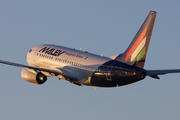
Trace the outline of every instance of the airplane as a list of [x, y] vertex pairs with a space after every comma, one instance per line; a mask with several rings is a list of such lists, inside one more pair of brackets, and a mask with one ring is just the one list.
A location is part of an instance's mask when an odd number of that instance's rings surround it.
[[107, 57], [100, 55], [93, 54], [86, 51], [78, 50], [65, 47], [57, 45], [45, 44], [34, 47], [30, 49], [26, 56], [26, 60], [29, 65], [26, 65], [0, 60], [0, 63], [24, 68], [21, 73], [21, 77], [26, 81], [37, 84], [41, 84], [46, 83], [47, 77], [51, 77], [55, 76], [59, 79], [63, 79], [80, 86], [87, 85], [87, 86], [108, 87], [116, 87], [126, 85], [142, 80], [147, 76], [149, 76], [156, 79], [160, 79], [158, 75], [162, 75], [170, 73], [179, 73], [180, 69], [155, 70], [148, 70], [144, 69], [144, 66], [149, 45], [154, 25], [157, 12], [155, 11], [150, 11], [137, 33], [126, 50], [122, 53], [111, 57]]

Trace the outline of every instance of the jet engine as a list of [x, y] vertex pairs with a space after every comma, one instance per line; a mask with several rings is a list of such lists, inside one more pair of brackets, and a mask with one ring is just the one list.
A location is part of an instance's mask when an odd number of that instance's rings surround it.
[[47, 78], [45, 75], [40, 72], [36, 74], [29, 71], [25, 68], [24, 68], [21, 73], [21, 77], [26, 81], [37, 84], [44, 84], [42, 83], [46, 82]]

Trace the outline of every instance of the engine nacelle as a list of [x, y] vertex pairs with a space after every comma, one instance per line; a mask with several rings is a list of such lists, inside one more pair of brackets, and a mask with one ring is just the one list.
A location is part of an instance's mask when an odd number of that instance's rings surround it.
[[47, 79], [47, 77], [43, 74], [40, 72], [36, 74], [29, 71], [25, 68], [24, 68], [21, 73], [21, 77], [26, 81], [37, 84], [43, 84]]

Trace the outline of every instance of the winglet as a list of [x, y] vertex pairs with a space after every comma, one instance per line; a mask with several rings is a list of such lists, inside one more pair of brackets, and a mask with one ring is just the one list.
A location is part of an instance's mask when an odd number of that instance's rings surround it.
[[152, 32], [155, 21], [156, 16], [157, 12], [153, 11], [150, 11], [150, 12], [143, 23], [139, 30], [133, 39], [129, 46], [124, 53], [118, 55], [115, 59], [116, 60], [127, 64], [136, 66], [142, 68], [144, 67], [145, 60], [147, 53], [149, 45]]

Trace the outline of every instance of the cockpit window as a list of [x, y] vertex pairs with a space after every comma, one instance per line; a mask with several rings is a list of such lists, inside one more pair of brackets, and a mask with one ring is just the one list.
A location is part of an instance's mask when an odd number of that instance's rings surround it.
[[32, 50], [31, 48], [29, 51], [29, 54]]

